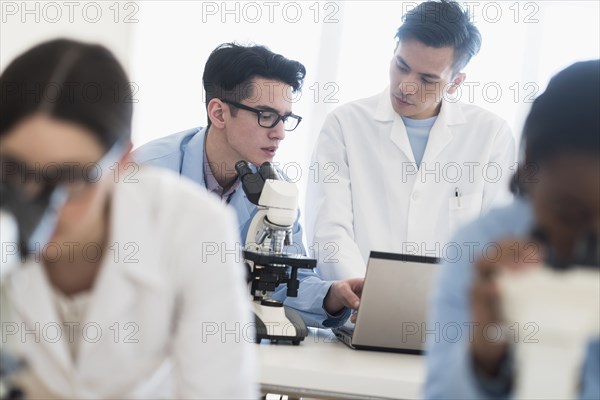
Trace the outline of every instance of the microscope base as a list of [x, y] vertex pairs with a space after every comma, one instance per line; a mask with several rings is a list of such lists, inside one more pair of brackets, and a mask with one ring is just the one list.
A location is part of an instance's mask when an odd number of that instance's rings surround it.
[[256, 343], [261, 343], [262, 339], [270, 340], [274, 345], [282, 341], [290, 342], [294, 345], [299, 345], [308, 334], [308, 330], [303, 320], [297, 311], [286, 306], [273, 307], [261, 305], [259, 302], [253, 302], [256, 328]]

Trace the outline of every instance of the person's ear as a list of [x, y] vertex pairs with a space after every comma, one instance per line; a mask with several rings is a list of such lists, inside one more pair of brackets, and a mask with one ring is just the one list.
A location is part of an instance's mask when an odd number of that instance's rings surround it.
[[214, 98], [209, 101], [207, 108], [207, 113], [212, 125], [219, 129], [223, 129], [225, 126], [225, 112], [226, 114], [225, 104], [219, 99]]
[[447, 93], [451, 95], [455, 93], [460, 85], [463, 83], [466, 78], [466, 74], [461, 72], [460, 72], [454, 75], [454, 77], [448, 88]]

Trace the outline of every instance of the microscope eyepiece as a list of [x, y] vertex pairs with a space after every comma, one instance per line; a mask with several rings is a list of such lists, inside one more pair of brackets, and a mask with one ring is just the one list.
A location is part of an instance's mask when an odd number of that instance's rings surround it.
[[237, 172], [241, 180], [244, 180], [245, 176], [249, 174], [253, 174], [252, 170], [251, 170], [249, 162], [248, 162], [244, 160], [239, 160], [235, 165], [236, 172]]
[[254, 173], [249, 162], [244, 160], [240, 160], [235, 164], [235, 168], [241, 180], [243, 189], [249, 201], [256, 205], [257, 205], [266, 180], [270, 179], [275, 180], [281, 180], [281, 178], [274, 166], [269, 162], [263, 163], [256, 173]]
[[259, 170], [260, 175], [262, 179], [266, 181], [268, 179], [277, 180], [281, 180], [281, 179], [275, 168], [272, 163], [268, 162], [264, 162], [261, 166]]
[[545, 263], [553, 269], [562, 270], [567, 270], [574, 266], [594, 268], [600, 267], [600, 240], [597, 234], [593, 232], [583, 235], [577, 240], [573, 255], [570, 259], [566, 260], [562, 258], [557, 254], [556, 250], [552, 248], [547, 233], [538, 227], [532, 229], [531, 236], [544, 247]]

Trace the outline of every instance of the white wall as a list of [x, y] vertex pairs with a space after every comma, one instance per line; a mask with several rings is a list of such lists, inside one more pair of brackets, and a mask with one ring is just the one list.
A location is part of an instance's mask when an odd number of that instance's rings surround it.
[[[66, 37], [99, 42], [109, 47], [123, 63], [139, 90], [135, 97], [138, 101], [134, 123], [134, 143], [138, 145], [171, 132], [206, 123], [201, 78], [204, 64], [211, 50], [219, 44], [228, 41], [265, 44], [273, 50], [301, 61], [307, 66], [308, 73], [302, 97], [295, 106], [295, 111], [305, 117], [299, 130], [289, 135], [280, 157], [287, 158], [298, 153], [299, 147], [308, 151], [327, 112], [339, 104], [379, 92], [387, 83], [389, 62], [394, 46], [393, 37], [404, 12], [419, 2], [395, 1], [301, 2], [281, 1], [277, 2], [145, 1], [132, 2], [95, 1], [71, 2], [1, 1], [0, 70], [18, 54], [34, 44], [56, 37]], [[542, 91], [551, 75], [574, 61], [600, 57], [600, 1], [579, 1], [463, 2], [472, 12], [474, 20], [483, 35], [483, 48], [467, 68], [468, 80], [473, 86], [472, 96], [465, 87], [462, 98], [492, 110], [506, 118], [517, 133], [528, 106], [527, 98]], [[498, 86], [502, 96], [495, 96]]]
[[[299, 184], [304, 188], [312, 146], [326, 114], [339, 104], [379, 92], [387, 85], [389, 63], [394, 47], [393, 37], [405, 11], [418, 3], [402, 1], [295, 2], [291, 1], [224, 2], [220, 1], [163, 1], [115, 2], [111, 1], [73, 2], [77, 5], [69, 9], [68, 2], [1, 2], [0, 52], [0, 68], [4, 68], [13, 57], [35, 43], [60, 36], [99, 42], [111, 48], [124, 64], [137, 88], [133, 130], [134, 145], [138, 146], [152, 139], [206, 123], [201, 77], [208, 54], [220, 43], [234, 41], [267, 45], [273, 50], [304, 63], [308, 72], [302, 96], [294, 106], [294, 112], [305, 118], [297, 130], [288, 134], [278, 156], [279, 162], [300, 165], [305, 172]], [[463, 90], [462, 100], [472, 102], [499, 114], [507, 120], [518, 137], [531, 100], [542, 91], [552, 74], [576, 60], [600, 58], [600, 1], [495, 2], [491, 1], [465, 2], [483, 36], [483, 47], [465, 71], [473, 91]]]
[[0, 70], [3, 70], [12, 59], [32, 46], [41, 42], [56, 38], [64, 37], [103, 44], [112, 50], [128, 72], [131, 60], [131, 39], [134, 22], [126, 23], [128, 16], [134, 17], [139, 6], [134, 2], [128, 2], [120, 3], [103, 1], [89, 2], [82, 2], [0, 1]]

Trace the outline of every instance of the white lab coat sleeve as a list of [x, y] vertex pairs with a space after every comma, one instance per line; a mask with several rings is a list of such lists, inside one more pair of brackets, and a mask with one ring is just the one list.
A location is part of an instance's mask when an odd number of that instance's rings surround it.
[[[234, 215], [219, 204], [208, 203], [181, 211], [178, 234], [169, 245], [178, 251], [173, 266], [173, 273], [180, 271], [176, 286], [179, 295], [172, 342], [172, 355], [174, 368], [175, 398], [237, 399], [258, 398], [256, 346], [253, 342], [255, 333], [245, 286], [244, 271], [240, 257], [230, 250], [236, 248], [237, 235]], [[204, 244], [209, 241], [221, 251], [203, 252]]]
[[502, 125], [497, 133], [493, 142], [490, 156], [488, 164], [482, 168], [484, 180], [484, 189], [481, 214], [482, 215], [491, 209], [508, 205], [513, 199], [509, 187], [511, 179], [516, 170], [516, 147], [513, 135], [507, 123], [503, 121]]
[[[324, 279], [332, 280], [359, 277], [363, 277], [366, 269], [366, 264], [362, 257], [358, 246], [355, 242], [352, 193], [350, 174], [342, 125], [335, 111], [327, 117], [321, 131], [314, 150], [311, 163], [314, 173], [309, 176], [307, 192], [307, 235], [310, 248], [319, 262], [317, 269], [319, 275]], [[365, 132], [355, 132], [360, 135]]]

